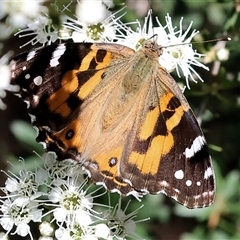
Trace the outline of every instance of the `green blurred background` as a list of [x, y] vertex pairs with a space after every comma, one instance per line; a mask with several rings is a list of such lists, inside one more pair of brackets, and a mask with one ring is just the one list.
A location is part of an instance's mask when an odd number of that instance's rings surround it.
[[[189, 210], [161, 194], [156, 196], [146, 196], [141, 203], [132, 199], [129, 210], [132, 211], [142, 204], [146, 205], [139, 212], [138, 217], [139, 221], [150, 216], [151, 220], [137, 224], [137, 232], [141, 238], [157, 240], [198, 240], [202, 239], [217, 240], [235, 240], [240, 239], [240, 43], [239, 39], [240, 33], [240, 1], [226, 0], [205, 1], [183, 0], [127, 1], [115, 0], [114, 12], [123, 7], [123, 3], [127, 4], [126, 14], [121, 21], [128, 22], [138, 19], [142, 22], [150, 6], [153, 10], [153, 15], [158, 17], [161, 23], [165, 26], [165, 15], [169, 13], [175, 26], [179, 26], [180, 17], [184, 17], [183, 24], [186, 29], [191, 21], [193, 21], [193, 27], [201, 32], [196, 41], [211, 40], [226, 36], [231, 37], [232, 41], [228, 42], [195, 43], [194, 47], [201, 53], [205, 54], [203, 61], [211, 70], [196, 69], [205, 82], [190, 83], [191, 90], [186, 89], [185, 94], [192, 108], [200, 122], [208, 143], [213, 160], [216, 173], [217, 191], [215, 203], [210, 207], [205, 209]], [[0, 112], [0, 168], [5, 170], [10, 167], [12, 171], [19, 172], [18, 168], [23, 166], [17, 162], [18, 156], [25, 157], [26, 165], [29, 169], [34, 169], [35, 161], [41, 161], [32, 151], [42, 154], [42, 147], [35, 142], [36, 134], [30, 124], [30, 120], [27, 114], [26, 105], [9, 92], [4, 100], [7, 105], [7, 109]], [[11, 36], [10, 38], [1, 40], [2, 46], [1, 55], [12, 49], [16, 54], [22, 51], [19, 47], [27, 40]], [[220, 46], [230, 52], [228, 59], [220, 62], [216, 54]], [[50, 8], [53, 19], [58, 19], [58, 14], [49, 1], [44, 4]], [[3, 173], [0, 178], [0, 186], [4, 186], [5, 176]], [[56, 1], [60, 8], [68, 1]], [[184, 83], [184, 78], [180, 79], [173, 73], [176, 80]], [[15, 165], [13, 170], [7, 162], [8, 161]], [[14, 236], [10, 239], [29, 239]], [[22, 50], [28, 50], [32, 46], [27, 46]], [[117, 196], [113, 195], [113, 202]], [[74, 0], [71, 5], [74, 9]], [[129, 200], [123, 199], [125, 203]]]

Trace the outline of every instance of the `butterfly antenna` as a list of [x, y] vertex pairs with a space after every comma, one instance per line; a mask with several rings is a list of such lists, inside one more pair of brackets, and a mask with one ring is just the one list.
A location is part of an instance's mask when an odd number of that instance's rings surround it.
[[[157, 39], [157, 34], [154, 33], [153, 20], [153, 11], [151, 8], [151, 16], [150, 17], [151, 25], [150, 25], [152, 28], [153, 37], [156, 37]], [[150, 4], [150, 3], [149, 2], [149, 4]]]
[[154, 41], [157, 42], [158, 34], [154, 33], [153, 20], [153, 11], [150, 7], [150, 2], [149, 4], [149, 13], [147, 14], [150, 14], [150, 17], [146, 17], [149, 19], [150, 23], [151, 24], [147, 25], [152, 27], [152, 33], [153, 33], [151, 37], [148, 38], [148, 40], [152, 39], [156, 40]]
[[180, 46], [192, 44], [199, 43], [206, 43], [210, 42], [225, 41], [231, 41], [231, 38], [229, 37], [224, 37], [220, 38], [214, 39], [202, 41], [195, 41], [188, 43], [182, 43], [176, 44], [165, 46], [161, 46], [162, 48], [166, 48]]

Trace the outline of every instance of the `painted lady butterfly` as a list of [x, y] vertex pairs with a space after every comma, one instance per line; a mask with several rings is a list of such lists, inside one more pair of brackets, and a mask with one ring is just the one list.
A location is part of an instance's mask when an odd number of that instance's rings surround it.
[[39, 50], [23, 53], [13, 59], [12, 70], [12, 83], [20, 86], [20, 93], [23, 100], [27, 102], [29, 111], [33, 124], [39, 131], [37, 139], [49, 151], [54, 151], [60, 160], [71, 158], [82, 164], [85, 168], [94, 182], [101, 184], [111, 191], [127, 195], [141, 196], [147, 193], [156, 194], [162, 192], [189, 208], [203, 207], [208, 206], [213, 202], [215, 194], [215, 181], [213, 168], [204, 136], [190, 107], [177, 84], [165, 69], [159, 64], [158, 59], [162, 52], [162, 48], [153, 41], [148, 39], [142, 49], [136, 52], [129, 48], [121, 45], [105, 43], [72, 43], [47, 46]]

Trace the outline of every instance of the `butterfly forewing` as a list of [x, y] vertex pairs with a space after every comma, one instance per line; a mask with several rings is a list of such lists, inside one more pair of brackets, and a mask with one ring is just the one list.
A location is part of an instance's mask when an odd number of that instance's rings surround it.
[[33, 123], [39, 130], [38, 141], [45, 143], [47, 150], [56, 152], [60, 160], [70, 157], [82, 164], [87, 170], [93, 181], [102, 184], [108, 189], [126, 195], [132, 194], [138, 196], [148, 193], [154, 194], [162, 192], [190, 208], [207, 206], [211, 204], [214, 198], [214, 174], [205, 139], [193, 113], [177, 84], [165, 70], [158, 63], [159, 52], [155, 51], [158, 47], [155, 43], [136, 52], [126, 47], [115, 44], [107, 44], [73, 43], [48, 46], [40, 50], [24, 53], [14, 58], [14, 63], [12, 67], [12, 83], [20, 85], [20, 95], [28, 104]]

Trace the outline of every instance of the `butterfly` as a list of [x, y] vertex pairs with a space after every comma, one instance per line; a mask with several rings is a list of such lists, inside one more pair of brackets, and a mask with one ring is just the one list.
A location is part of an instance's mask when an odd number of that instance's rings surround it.
[[68, 43], [48, 46], [18, 55], [11, 62], [12, 69], [11, 83], [19, 85], [21, 98], [27, 103], [33, 125], [38, 129], [37, 141], [42, 143], [47, 151], [54, 151], [57, 155], [59, 160], [70, 158], [82, 164], [93, 181], [104, 186], [112, 192], [139, 197], [148, 193], [153, 194], [163, 193], [171, 197], [181, 204], [189, 208], [205, 207], [211, 205], [215, 196], [215, 181], [214, 172], [206, 141], [192, 110], [178, 85], [168, 72], [160, 65], [158, 60], [162, 53], [162, 48], [153, 40], [147, 40], [141, 49], [135, 51], [125, 46], [112, 43]]

